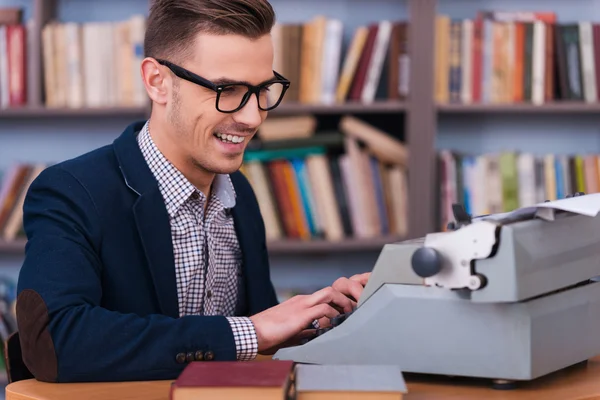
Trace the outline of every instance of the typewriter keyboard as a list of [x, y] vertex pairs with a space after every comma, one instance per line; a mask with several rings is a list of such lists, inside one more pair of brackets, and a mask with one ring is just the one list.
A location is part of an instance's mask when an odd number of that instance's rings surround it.
[[301, 344], [304, 344], [311, 340], [315, 337], [317, 337], [342, 324], [354, 311], [350, 311], [352, 312], [344, 313], [332, 318], [330, 318], [330, 322], [331, 326], [320, 328], [316, 330], [316, 333], [314, 337], [303, 340]]

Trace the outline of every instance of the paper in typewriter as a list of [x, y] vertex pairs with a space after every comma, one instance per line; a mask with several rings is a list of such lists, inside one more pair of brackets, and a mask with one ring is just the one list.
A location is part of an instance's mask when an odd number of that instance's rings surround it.
[[546, 202], [540, 203], [533, 205], [522, 207], [513, 211], [508, 212], [482, 216], [473, 218], [474, 220], [487, 219], [506, 221], [534, 218], [535, 217], [550, 221], [554, 220], [555, 211], [563, 211], [593, 217], [597, 216], [600, 211], [600, 193], [594, 193], [575, 197]]
[[597, 216], [600, 211], [600, 193], [594, 193], [585, 195], [536, 204], [537, 205], [533, 206], [537, 208], [536, 216], [549, 220], [554, 220], [554, 214], [556, 210], [569, 212], [592, 217]]

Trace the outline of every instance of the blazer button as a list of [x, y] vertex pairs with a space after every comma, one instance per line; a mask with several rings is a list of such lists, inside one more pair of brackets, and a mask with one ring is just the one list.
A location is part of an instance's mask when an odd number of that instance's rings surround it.
[[183, 353], [178, 353], [176, 356], [176, 362], [180, 364], [181, 364], [185, 363], [186, 359], [186, 355]]
[[209, 350], [204, 353], [204, 358], [206, 361], [210, 361], [214, 359], [214, 354], [213, 352]]
[[196, 361], [202, 361], [204, 359], [204, 355], [202, 351], [196, 351], [195, 353], [195, 357]]
[[189, 362], [193, 362], [195, 358], [194, 358], [195, 356], [193, 352], [188, 352], [186, 356], [186, 361]]

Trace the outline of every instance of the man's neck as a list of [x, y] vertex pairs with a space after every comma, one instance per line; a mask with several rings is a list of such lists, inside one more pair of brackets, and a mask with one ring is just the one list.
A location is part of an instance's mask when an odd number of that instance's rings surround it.
[[152, 139], [159, 150], [169, 162], [170, 162], [184, 175], [187, 180], [205, 195], [207, 199], [209, 198], [212, 184], [214, 182], [215, 174], [204, 170], [188, 159], [178, 151], [177, 146], [169, 137], [174, 136], [168, 134], [169, 127], [160, 124], [157, 120], [151, 118], [149, 124], [149, 132]]

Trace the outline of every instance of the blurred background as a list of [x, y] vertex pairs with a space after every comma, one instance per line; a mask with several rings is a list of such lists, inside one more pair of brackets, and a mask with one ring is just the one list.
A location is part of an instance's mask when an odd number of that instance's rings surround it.
[[[271, 0], [279, 21], [273, 31], [275, 50], [274, 69], [293, 82], [284, 102], [269, 117], [248, 149], [242, 169], [255, 189], [266, 224], [272, 277], [281, 300], [329, 285], [338, 277], [372, 270], [383, 245], [445, 229], [451, 218], [450, 205], [459, 201], [473, 215], [510, 210], [579, 191], [596, 193], [600, 185], [600, 114], [600, 0], [353, 0]], [[0, 0], [0, 333], [4, 336], [14, 329], [12, 318], [16, 280], [24, 255], [25, 241], [22, 230], [22, 202], [28, 185], [43, 168], [112, 142], [129, 123], [149, 117], [149, 104], [138, 73], [150, 0]]]

